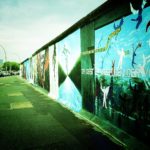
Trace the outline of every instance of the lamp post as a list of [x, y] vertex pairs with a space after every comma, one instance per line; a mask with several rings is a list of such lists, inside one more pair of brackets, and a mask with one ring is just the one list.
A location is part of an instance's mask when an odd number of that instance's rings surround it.
[[[7, 61], [7, 57], [5, 48], [0, 44], [0, 47], [3, 49], [5, 57], [5, 63]], [[7, 65], [5, 69], [6, 69], [7, 72]]]
[[3, 49], [5, 57], [5, 63], [7, 61], [7, 57], [5, 48], [0, 44], [0, 47]]

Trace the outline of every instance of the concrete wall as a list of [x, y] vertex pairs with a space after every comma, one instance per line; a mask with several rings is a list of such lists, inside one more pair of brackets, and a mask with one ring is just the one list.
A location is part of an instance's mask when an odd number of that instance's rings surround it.
[[[94, 19], [94, 16], [91, 16], [91, 20], [89, 20], [80, 26], [77, 30], [72, 32], [60, 40], [47, 47], [46, 51], [44, 50], [38, 53], [32, 57], [33, 69], [33, 76], [34, 84], [38, 84], [49, 91], [49, 95], [72, 110], [78, 112], [82, 109], [84, 109], [99, 117], [112, 123], [118, 127], [145, 141], [149, 138], [150, 110], [150, 70], [150, 47], [149, 43], [150, 35], [150, 30], [148, 24], [150, 16], [149, 15], [150, 10], [149, 3], [142, 3], [145, 1], [132, 1], [132, 4], [127, 1], [116, 3], [112, 3], [105, 9], [98, 12], [102, 15]], [[26, 71], [28, 73], [25, 61], [23, 64], [23, 73], [25, 78], [27, 78]]]

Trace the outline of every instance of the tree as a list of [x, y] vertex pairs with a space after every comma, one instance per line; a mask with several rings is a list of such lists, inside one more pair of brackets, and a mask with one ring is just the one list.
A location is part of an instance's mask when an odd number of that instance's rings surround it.
[[3, 67], [3, 70], [10, 70], [10, 62], [5, 62], [2, 67]]
[[9, 70], [18, 71], [19, 69], [19, 63], [15, 62], [8, 62], [10, 61], [6, 62], [3, 64], [3, 69], [8, 71]]
[[20, 68], [19, 64], [16, 62], [11, 62], [11, 70], [18, 71]]

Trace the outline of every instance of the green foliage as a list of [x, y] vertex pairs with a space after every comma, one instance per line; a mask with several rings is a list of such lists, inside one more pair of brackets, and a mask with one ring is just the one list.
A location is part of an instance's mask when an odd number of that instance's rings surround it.
[[9, 70], [18, 71], [20, 67], [19, 68], [19, 63], [15, 62], [11, 62], [7, 61], [9, 62], [5, 62], [2, 67], [3, 67], [4, 70]]

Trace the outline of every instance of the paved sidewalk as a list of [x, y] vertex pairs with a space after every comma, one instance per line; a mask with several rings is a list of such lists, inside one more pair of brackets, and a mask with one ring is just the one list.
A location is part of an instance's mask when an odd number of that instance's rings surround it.
[[[92, 125], [95, 130], [106, 136], [112, 141], [117, 144], [123, 146], [124, 149], [137, 150], [141, 150], [141, 146], [142, 148], [142, 150], [149, 150], [150, 148], [142, 142], [138, 140], [138, 139], [124, 131], [115, 126], [108, 121], [107, 121], [102, 118], [98, 117], [93, 114], [90, 113], [85, 110], [83, 110], [79, 113], [71, 112], [74, 113], [76, 117], [85, 121]], [[37, 91], [47, 96], [48, 92], [42, 88], [38, 86], [32, 85], [36, 91]], [[62, 105], [62, 104], [60, 105], [64, 107], [66, 107]], [[25, 80], [23, 79], [22, 79], [23, 81]], [[67, 107], [66, 109], [68, 109]]]
[[122, 130], [119, 128], [118, 128], [112, 124], [108, 121], [107, 121], [102, 118], [96, 116], [84, 110], [82, 110], [79, 115], [79, 116], [85, 120], [86, 120], [90, 123], [96, 126], [99, 130], [99, 131], [108, 137], [113, 141], [117, 143], [119, 143], [124, 146], [125, 149], [134, 150], [149, 150], [150, 148], [150, 147], [149, 147], [145, 144], [139, 140], [135, 137]]
[[104, 135], [99, 132], [100, 130], [95, 126], [93, 126], [86, 121], [82, 120], [75, 116], [75, 114], [63, 107], [58, 103], [52, 100], [48, 97], [42, 93], [36, 90], [39, 88], [35, 88], [23, 80], [18, 77], [7, 77], [3, 78], [0, 78], [0, 149], [5, 150], [9, 149], [12, 150], [31, 150], [29, 149], [38, 150], [45, 150], [49, 149], [51, 150], [56, 149], [67, 150], [71, 149], [72, 150], [87, 149], [91, 150], [102, 149], [112, 150], [123, 149], [123, 147], [113, 142], [108, 137]]

